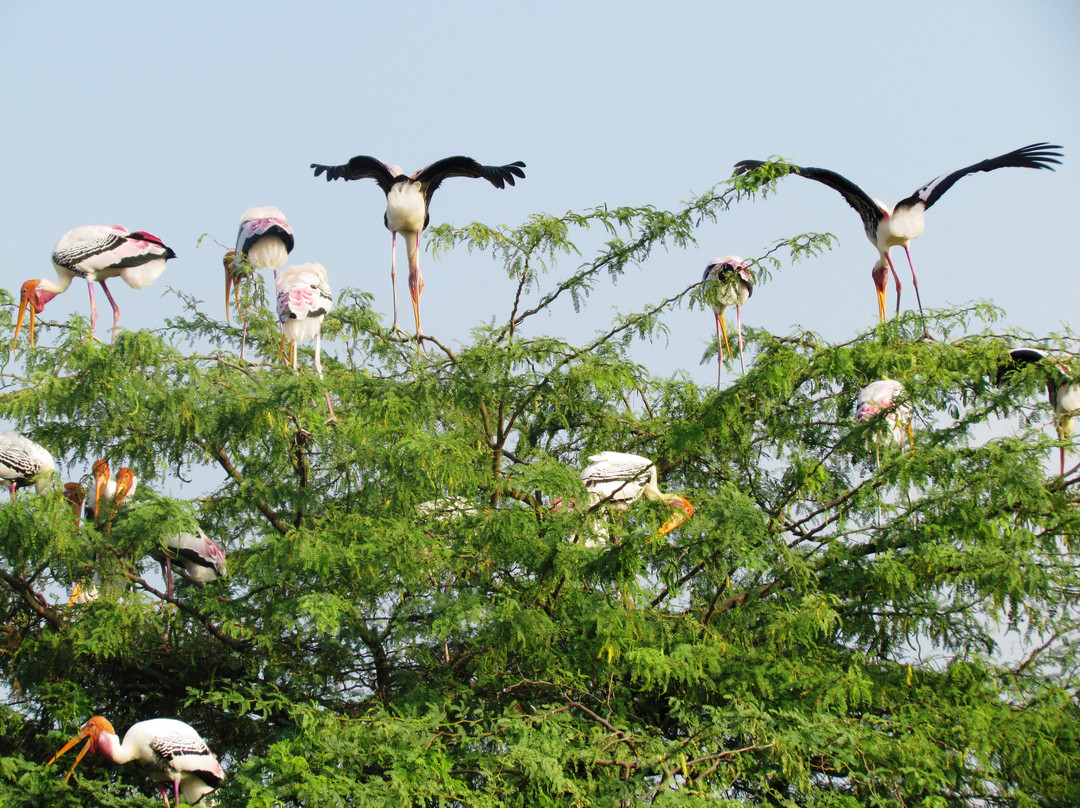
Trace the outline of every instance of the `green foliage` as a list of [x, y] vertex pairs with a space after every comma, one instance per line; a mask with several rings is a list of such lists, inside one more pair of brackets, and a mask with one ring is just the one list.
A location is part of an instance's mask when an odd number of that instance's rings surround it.
[[[757, 358], [722, 391], [652, 374], [631, 359], [634, 342], [661, 334], [676, 303], [703, 304], [698, 283], [626, 315], [583, 346], [552, 336], [524, 336], [522, 325], [566, 294], [577, 304], [658, 248], [678, 249], [763, 178], [746, 176], [671, 213], [644, 206], [533, 217], [521, 227], [431, 228], [432, 249], [486, 252], [520, 285], [511, 311], [455, 350], [428, 336], [422, 349], [380, 326], [366, 295], [346, 290], [325, 323], [325, 381], [279, 362], [276, 325], [247, 287], [249, 364], [236, 359], [239, 330], [204, 314], [190, 297], [161, 333], [122, 333], [112, 347], [88, 338], [82, 317], [48, 329], [37, 347], [5, 361], [0, 413], [70, 466], [105, 457], [141, 476], [140, 495], [113, 514], [76, 523], [59, 490], [23, 494], [0, 509], [0, 677], [0, 805], [156, 805], [148, 778], [88, 759], [65, 786], [61, 768], [42, 765], [88, 716], [102, 713], [120, 729], [153, 716], [179, 717], [199, 729], [230, 774], [216, 796], [226, 806], [468, 805], [473, 806], [777, 805], [836, 806], [1070, 806], [1080, 798], [1076, 647], [1078, 477], [1046, 474], [1053, 441], [1034, 368], [998, 388], [995, 369], [1016, 338], [992, 334], [984, 324], [999, 314], [986, 306], [938, 313], [926, 324], [912, 314], [835, 345], [812, 333], [749, 335]], [[683, 493], [697, 507], [693, 518], [661, 538], [668, 506], [641, 501], [624, 512], [592, 512], [578, 475], [588, 455], [604, 449], [653, 457], [664, 489]], [[182, 581], [169, 599], [149, 555], [163, 538], [197, 524], [227, 548], [229, 576], [200, 588]], [[859, 388], [886, 375], [903, 381], [917, 416], [912, 451], [887, 444], [883, 418], [857, 425], [851, 416]], [[1001, 629], [1026, 633], [1037, 650], [1018, 663], [1001, 661]], [[65, 607], [70, 583], [98, 571], [102, 592], [92, 605]], [[563, 262], [582, 260], [571, 233], [600, 229], [608, 241], [567, 275]], [[777, 243], [796, 258], [827, 248], [832, 238], [808, 234]], [[214, 479], [207, 490], [170, 496], [191, 475]], [[758, 259], [759, 283], [780, 266], [769, 252]], [[1009, 435], [987, 436], [987, 421], [1003, 415]], [[600, 524], [606, 545], [585, 546]]]

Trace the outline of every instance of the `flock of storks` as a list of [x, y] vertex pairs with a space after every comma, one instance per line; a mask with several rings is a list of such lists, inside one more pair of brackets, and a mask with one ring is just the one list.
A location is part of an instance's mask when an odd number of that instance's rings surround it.
[[[937, 177], [890, 208], [835, 172], [818, 168], [750, 160], [736, 163], [735, 174], [757, 173], [763, 179], [787, 172], [820, 182], [839, 192], [861, 217], [867, 236], [879, 254], [872, 270], [881, 321], [886, 320], [886, 290], [889, 271], [893, 276], [899, 310], [901, 282], [889, 255], [892, 246], [902, 246], [907, 256], [920, 313], [923, 309], [908, 243], [923, 232], [925, 211], [965, 175], [1008, 167], [1050, 169], [1061, 160], [1060, 146], [1036, 143]], [[321, 324], [333, 301], [324, 267], [311, 263], [282, 268], [294, 244], [293, 229], [276, 206], [247, 209], [241, 218], [236, 247], [224, 256], [227, 319], [231, 322], [232, 292], [243, 326], [240, 355], [244, 355], [247, 327], [238, 285], [258, 270], [273, 270], [282, 342], [292, 341], [291, 364], [296, 367], [295, 343], [315, 339], [315, 367], [321, 377]], [[97, 318], [93, 284], [100, 283], [113, 309], [112, 339], [116, 333], [121, 312], [105, 282], [117, 276], [136, 289], [151, 284], [176, 254], [152, 233], [91, 224], [68, 231], [58, 241], [51, 257], [58, 279], [41, 278], [23, 283], [15, 334], [15, 344], [28, 311], [31, 347], [36, 315], [77, 276], [89, 284], [92, 334]], [[419, 236], [428, 225], [431, 197], [445, 179], [455, 177], [482, 178], [501, 190], [524, 176], [524, 162], [489, 167], [461, 155], [440, 160], [408, 176], [401, 169], [369, 156], [358, 156], [341, 166], [311, 164], [316, 177], [351, 180], [374, 179], [386, 196], [385, 226], [392, 234], [393, 329], [399, 331], [396, 288], [396, 238], [400, 232], [406, 243], [416, 336], [421, 337], [420, 300], [424, 283], [419, 264]], [[51, 763], [83, 739], [87, 741], [74, 764], [92, 750], [119, 764], [137, 759], [159, 784], [167, 807], [171, 783], [174, 801], [198, 802], [221, 783], [225, 775], [212, 751], [192, 727], [175, 719], [154, 719], [133, 724], [121, 742], [108, 720], [96, 715], [52, 758]], [[662, 536], [693, 515], [695, 509], [684, 497], [659, 490], [656, 466], [647, 458], [615, 451], [591, 456], [581, 475], [592, 511], [603, 506], [622, 510], [641, 498], [665, 502], [676, 510], [658, 531]], [[736, 306], [740, 365], [742, 361], [741, 306], [752, 296], [754, 280], [750, 265], [736, 255], [709, 261], [702, 278], [716, 319], [719, 368], [723, 368], [725, 347], [731, 356], [724, 313], [727, 306]], [[168, 597], [173, 596], [171, 561], [179, 562], [183, 578], [200, 585], [225, 573], [225, 552], [199, 530], [163, 539], [154, 555], [162, 562]], [[94, 493], [88, 499], [79, 483], [64, 486], [77, 520], [82, 513], [100, 529], [109, 531], [118, 508], [135, 492], [136, 479], [125, 467], [112, 479], [107, 462], [99, 460], [93, 465]], [[0, 435], [0, 476], [14, 497], [21, 486], [49, 484], [56, 466], [46, 448], [10, 431]], [[885, 378], [867, 385], [858, 395], [857, 420], [885, 417], [888, 437], [897, 442], [911, 436], [911, 408], [900, 382]], [[1062, 441], [1068, 437], [1072, 414], [1080, 408], [1080, 384], [1070, 382], [1061, 366], [1039, 349], [1014, 349], [998, 381], [1024, 363], [1039, 363], [1047, 369], [1049, 395]], [[79, 581], [72, 590], [69, 607], [90, 602], [97, 596], [94, 584]], [[607, 534], [600, 531], [586, 546], [603, 545]], [[1061, 447], [1061, 471], [1064, 475], [1065, 449]]]

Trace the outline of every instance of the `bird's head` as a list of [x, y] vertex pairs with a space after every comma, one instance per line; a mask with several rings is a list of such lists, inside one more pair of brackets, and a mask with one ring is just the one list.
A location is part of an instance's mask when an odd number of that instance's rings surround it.
[[695, 507], [687, 500], [679, 495], [670, 495], [676, 497], [670, 503], [676, 508], [675, 512], [665, 521], [658, 531], [659, 535], [665, 535], [693, 516], [695, 512]]
[[80, 751], [73, 765], [65, 777], [65, 784], [85, 754], [91, 750], [102, 751], [99, 740], [104, 732], [116, 736], [115, 730], [109, 721], [99, 715], [90, 719], [70, 741], [51, 758], [47, 765], [51, 764], [82, 740], [87, 739], [87, 743]]
[[102, 459], [97, 459], [92, 466], [92, 474], [94, 482], [95, 501], [99, 507], [103, 499], [106, 487], [111, 478], [111, 470], [106, 460]]
[[[876, 288], [879, 311], [879, 319], [883, 324], [887, 318], [886, 305], [888, 270], [888, 264], [885, 257], [881, 257], [874, 266], [872, 270], [872, 277]], [[899, 306], [899, 286], [897, 292]]]
[[78, 524], [85, 498], [85, 490], [79, 482], [67, 482], [64, 486], [64, 497], [71, 505], [76, 520], [76, 524]]
[[126, 497], [133, 495], [137, 485], [137, 480], [131, 469], [124, 467], [117, 472], [116, 481], [116, 486], [114, 496], [114, 505], [119, 506]]
[[21, 288], [20, 306], [16, 324], [13, 346], [17, 343], [18, 337], [25, 313], [29, 308], [30, 314], [29, 327], [31, 348], [34, 344], [34, 324], [35, 316], [41, 313], [47, 303], [53, 299], [57, 293], [40, 287], [44, 279], [34, 279], [25, 281]]

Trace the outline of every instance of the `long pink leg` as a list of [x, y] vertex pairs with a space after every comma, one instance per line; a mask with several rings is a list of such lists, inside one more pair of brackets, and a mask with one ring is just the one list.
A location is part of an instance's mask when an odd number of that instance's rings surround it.
[[393, 292], [393, 331], [401, 331], [398, 321], [396, 289], [396, 243], [397, 231], [392, 231], [392, 267], [391, 271]]
[[896, 306], [895, 315], [899, 313], [901, 293], [902, 284], [896, 271], [890, 255], [886, 252], [886, 259], [893, 276], [896, 295]]
[[911, 270], [913, 280], [913, 284], [915, 291], [920, 312], [920, 316], [924, 316], [919, 293], [918, 282], [908, 246], [904, 244], [904, 249], [908, 259]]
[[93, 337], [96, 325], [97, 314], [96, 304], [93, 289], [93, 282], [88, 282], [88, 287], [91, 310], [91, 337]]
[[417, 338], [423, 334], [420, 322], [420, 298], [423, 287], [423, 280], [419, 265], [420, 243], [420, 231], [417, 231], [415, 238], [415, 260], [410, 262], [410, 276], [409, 280], [410, 290], [413, 301]]
[[112, 331], [111, 344], [115, 342], [115, 337], [121, 312], [107, 287], [105, 280], [99, 281], [112, 307], [114, 315], [114, 321]]
[[716, 330], [718, 350], [718, 367], [717, 388], [718, 392], [721, 388], [721, 384], [723, 361], [722, 322], [722, 316], [719, 312], [715, 314], [716, 324]]

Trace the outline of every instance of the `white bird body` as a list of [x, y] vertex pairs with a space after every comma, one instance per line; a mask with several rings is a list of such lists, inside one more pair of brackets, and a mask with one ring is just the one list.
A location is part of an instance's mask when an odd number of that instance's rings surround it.
[[181, 792], [187, 802], [194, 804], [218, 787], [226, 776], [216, 757], [195, 729], [180, 720], [161, 718], [138, 722], [129, 729], [121, 742], [110, 723], [101, 716], [95, 716], [88, 721], [76, 736], [50, 760], [50, 764], [84, 738], [89, 739], [66, 777], [65, 782], [87, 751], [95, 751], [118, 765], [137, 760], [149, 776], [159, 783], [167, 806], [169, 805], [167, 784], [173, 784], [174, 804], [178, 806]]
[[278, 316], [284, 336], [293, 343], [292, 352], [292, 368], [296, 368], [296, 342], [301, 342], [314, 338], [316, 342], [315, 353], [315, 367], [322, 377], [321, 352], [321, 327], [326, 314], [332, 309], [333, 299], [325, 269], [321, 264], [309, 263], [289, 267], [280, 273], [276, 282]]
[[483, 178], [499, 189], [515, 184], [515, 178], [524, 178], [524, 163], [520, 161], [502, 166], [485, 166], [468, 157], [457, 156], [441, 159], [406, 177], [400, 167], [366, 155], [357, 155], [344, 165], [334, 166], [310, 164], [316, 178], [325, 172], [327, 180], [343, 179], [347, 180], [374, 179], [386, 196], [387, 203], [384, 224], [392, 234], [392, 261], [391, 268], [394, 308], [394, 331], [400, 331], [397, 313], [396, 282], [396, 239], [399, 232], [406, 241], [409, 264], [409, 286], [413, 304], [417, 337], [422, 335], [419, 310], [420, 296], [424, 285], [419, 263], [419, 241], [421, 232], [428, 226], [431, 196], [444, 180], [451, 177]]
[[119, 275], [131, 288], [140, 289], [150, 285], [165, 269], [166, 261], [177, 256], [157, 236], [143, 231], [130, 231], [120, 226], [89, 225], [75, 228], [62, 235], [53, 249], [52, 262], [57, 275], [57, 281], [44, 278], [23, 283], [20, 310], [16, 326], [16, 341], [26, 309], [30, 310], [31, 345], [33, 338], [34, 319], [55, 296], [67, 290], [73, 278], [80, 277], [87, 281], [91, 305], [91, 333], [96, 325], [97, 314], [92, 285], [100, 282], [114, 311], [113, 340], [118, 326], [120, 310], [107, 287], [106, 281]]
[[727, 256], [722, 258], [715, 258], [706, 266], [702, 278], [702, 283], [716, 285], [715, 292], [710, 300], [710, 305], [713, 309], [716, 321], [718, 353], [718, 391], [720, 386], [725, 345], [730, 355], [730, 345], [728, 344], [724, 314], [726, 307], [730, 305], [736, 305], [738, 333], [738, 341], [741, 369], [745, 372], [743, 361], [743, 344], [741, 322], [741, 307], [753, 294], [754, 277], [746, 263], [738, 256]]
[[276, 270], [283, 266], [294, 246], [294, 233], [284, 214], [274, 205], [247, 209], [241, 217], [236, 243], [236, 253], [241, 256], [245, 255], [252, 268]]
[[[214, 581], [227, 574], [226, 556], [222, 547], [209, 538], [200, 528], [196, 533], [183, 533], [172, 536], [162, 542], [160, 554], [167, 573], [171, 573], [171, 562], [175, 560], [182, 568], [184, 577], [200, 586]], [[171, 591], [171, 576], [167, 584]]]
[[8, 487], [13, 498], [17, 489], [33, 484], [39, 492], [55, 468], [55, 463], [50, 453], [40, 445], [12, 431], [6, 431], [0, 435], [0, 478]]
[[[987, 172], [1005, 167], [1017, 167], [1054, 170], [1053, 164], [1061, 164], [1060, 146], [1039, 142], [938, 176], [892, 207], [872, 197], [848, 179], [830, 170], [789, 164], [785, 166], [787, 171], [822, 183], [836, 190], [861, 217], [867, 237], [880, 254], [872, 273], [877, 288], [880, 320], [885, 321], [885, 290], [888, 272], [892, 271], [897, 297], [898, 312], [901, 284], [888, 252], [894, 246], [901, 246], [907, 255], [920, 311], [922, 313], [917, 280], [909, 250], [909, 242], [924, 233], [925, 212], [958, 180], [972, 173]], [[745, 160], [735, 164], [735, 174], [742, 174], [764, 165], [763, 161]]]
[[883, 379], [871, 383], [863, 388], [858, 395], [855, 417], [859, 423], [865, 423], [881, 412], [885, 412], [885, 420], [888, 427], [889, 442], [902, 443], [906, 433], [910, 438], [911, 432], [910, 422], [913, 412], [911, 404], [903, 400], [907, 393], [902, 383], [891, 379]]
[[[630, 505], [643, 497], [648, 500], [664, 502], [679, 509], [664, 523], [659, 532], [663, 536], [694, 514], [694, 506], [678, 494], [664, 492], [659, 489], [657, 468], [649, 458], [632, 454], [610, 451], [605, 451], [589, 457], [590, 465], [583, 469], [580, 476], [589, 495], [589, 504], [591, 510], [603, 504], [617, 510], [626, 510]], [[586, 546], [590, 546], [590, 541], [586, 541]]]

